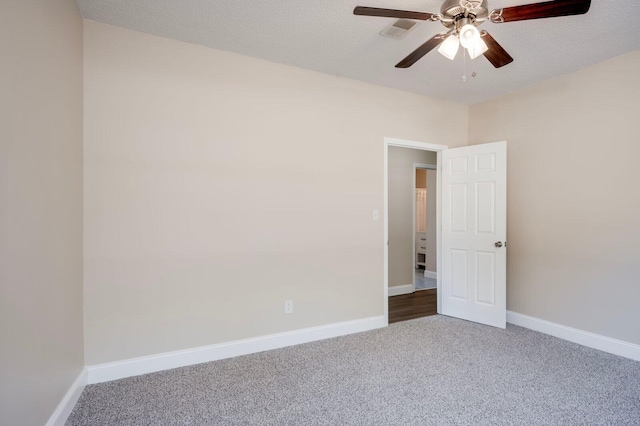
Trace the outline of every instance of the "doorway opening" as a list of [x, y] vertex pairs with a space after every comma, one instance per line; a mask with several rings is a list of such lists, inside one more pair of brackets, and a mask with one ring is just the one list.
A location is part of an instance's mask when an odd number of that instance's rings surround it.
[[[390, 323], [389, 310], [389, 296], [403, 287], [390, 279], [391, 265], [390, 247], [397, 243], [390, 231], [391, 209], [396, 207], [391, 197], [390, 150], [397, 147], [407, 148], [418, 151], [435, 151], [437, 156], [436, 233], [437, 284], [436, 313], [505, 329], [506, 325], [506, 223], [506, 191], [507, 145], [505, 141], [467, 146], [450, 149], [444, 146], [396, 139], [384, 138], [384, 272], [383, 305], [386, 321]], [[405, 287], [413, 290], [413, 283]], [[411, 293], [415, 295], [432, 290]]]
[[413, 245], [414, 273], [414, 291], [437, 289], [437, 268], [436, 219], [437, 167], [434, 161], [434, 164], [427, 164], [413, 163], [414, 180], [413, 185], [414, 194], [413, 211], [413, 230], [414, 241]]
[[[447, 149], [447, 146], [397, 139], [385, 138], [384, 143], [384, 293], [384, 313], [388, 323], [440, 313], [440, 282], [437, 273], [440, 261], [440, 195], [436, 185], [440, 180], [440, 161], [441, 151]], [[416, 218], [416, 169], [427, 170], [434, 174], [432, 197], [434, 196], [432, 227], [434, 234], [431, 239], [429, 248], [436, 252], [431, 258], [435, 264], [429, 264], [433, 271], [426, 270], [427, 262], [417, 262], [418, 256], [426, 255], [427, 245], [417, 245], [423, 242], [417, 233]], [[416, 279], [416, 265], [423, 278], [425, 270], [434, 274], [427, 274], [431, 281], [435, 280], [435, 288], [416, 291], [416, 284], [421, 285]], [[390, 307], [393, 314], [390, 318]]]

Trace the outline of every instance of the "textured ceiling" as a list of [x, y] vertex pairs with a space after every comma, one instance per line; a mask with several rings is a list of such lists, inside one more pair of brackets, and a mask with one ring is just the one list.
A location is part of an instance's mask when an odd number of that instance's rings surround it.
[[[585, 15], [498, 24], [485, 22], [480, 28], [488, 31], [515, 59], [513, 63], [495, 70], [483, 56], [466, 63], [466, 74], [476, 69], [477, 77], [462, 81], [464, 63], [460, 54], [452, 62], [433, 51], [408, 69], [397, 69], [393, 66], [429, 38], [445, 29], [439, 22], [420, 22], [402, 41], [380, 36], [379, 32], [395, 19], [389, 18], [354, 16], [352, 10], [357, 5], [439, 13], [442, 0], [335, 0], [313, 1], [285, 0], [76, 0], [84, 18], [157, 35], [321, 72], [467, 104], [471, 104], [499, 96], [538, 81], [565, 74], [627, 52], [640, 49], [640, 27], [637, 22], [640, 11], [640, 0], [593, 0], [591, 10]], [[532, 3], [538, 0], [489, 0], [489, 9]]]

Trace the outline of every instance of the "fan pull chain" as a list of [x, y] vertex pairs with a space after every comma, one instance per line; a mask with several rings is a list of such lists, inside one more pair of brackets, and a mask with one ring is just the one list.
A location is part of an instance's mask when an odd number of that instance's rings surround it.
[[466, 67], [466, 49], [463, 48], [463, 70], [462, 81], [466, 83], [467, 82]]
[[471, 77], [474, 78], [477, 76], [476, 67], [476, 61], [474, 60], [472, 60], [472, 70]]
[[[463, 70], [462, 81], [466, 83], [468, 79], [468, 78], [466, 74], [466, 48], [463, 52]], [[471, 60], [471, 77], [474, 78], [477, 76], [477, 73], [475, 65], [475, 61]]]

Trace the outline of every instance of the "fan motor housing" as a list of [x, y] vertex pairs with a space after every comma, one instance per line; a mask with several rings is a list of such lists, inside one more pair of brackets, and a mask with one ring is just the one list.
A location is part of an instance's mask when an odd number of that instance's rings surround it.
[[488, 5], [488, 0], [446, 0], [441, 7], [441, 12], [442, 18], [440, 21], [445, 27], [450, 28], [454, 27], [457, 20], [465, 17], [469, 18], [472, 23], [477, 26], [486, 20], [489, 14]]

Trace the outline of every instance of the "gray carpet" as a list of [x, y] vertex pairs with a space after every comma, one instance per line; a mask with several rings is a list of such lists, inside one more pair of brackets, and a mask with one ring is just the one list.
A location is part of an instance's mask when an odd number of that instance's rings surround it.
[[640, 363], [594, 350], [515, 326], [502, 330], [441, 316], [433, 316], [391, 325], [387, 328], [308, 344], [88, 386], [68, 420], [67, 425], [586, 425], [640, 425]]

